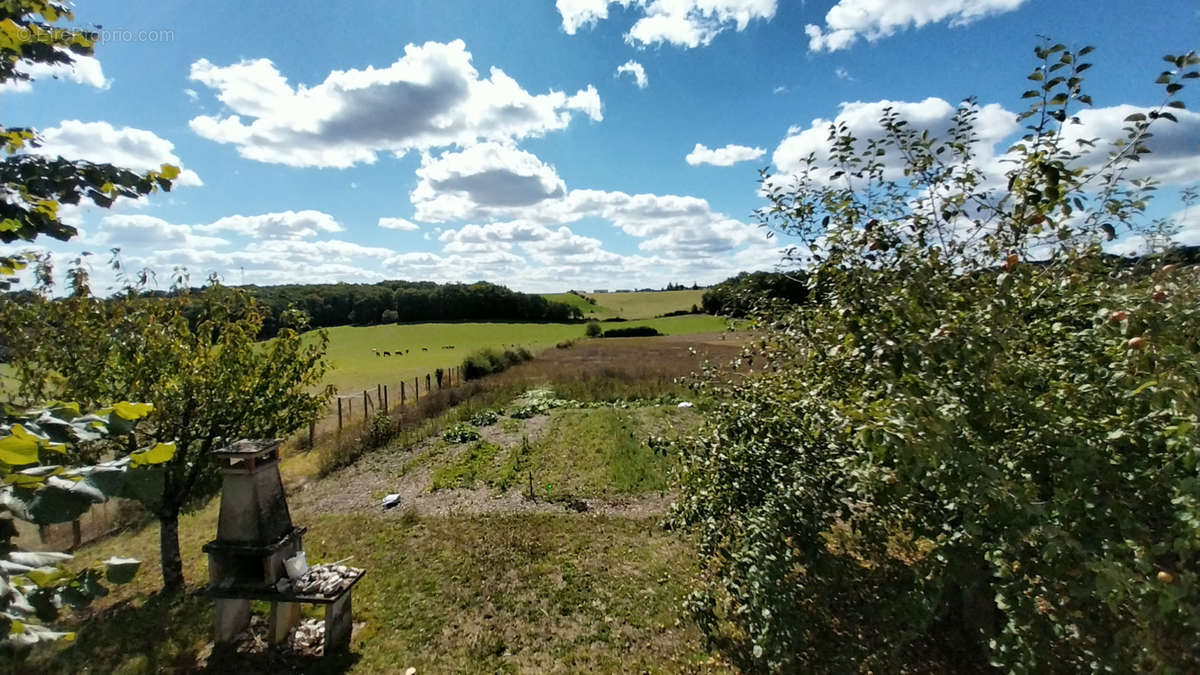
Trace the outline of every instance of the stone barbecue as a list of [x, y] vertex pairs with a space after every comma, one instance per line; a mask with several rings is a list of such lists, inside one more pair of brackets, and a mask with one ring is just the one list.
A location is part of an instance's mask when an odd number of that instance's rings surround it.
[[359, 569], [336, 565], [337, 582], [310, 583], [315, 574], [324, 573], [325, 566], [293, 571], [293, 581], [284, 562], [294, 558], [302, 561], [304, 527], [293, 526], [279, 471], [279, 439], [240, 440], [214, 452], [223, 480], [216, 538], [203, 547], [209, 558], [210, 582], [208, 589], [216, 604], [215, 639], [218, 644], [229, 645], [249, 626], [251, 599], [271, 602], [268, 631], [271, 644], [285, 644], [292, 629], [300, 620], [300, 603], [325, 604], [324, 654], [348, 648], [352, 623], [351, 588], [366, 573]]

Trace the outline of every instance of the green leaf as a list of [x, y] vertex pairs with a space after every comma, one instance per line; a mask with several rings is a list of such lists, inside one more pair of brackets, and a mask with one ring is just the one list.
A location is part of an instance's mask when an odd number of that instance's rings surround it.
[[10, 431], [10, 435], [0, 439], [0, 462], [15, 466], [19, 466], [37, 463], [39, 440], [28, 433], [22, 425], [14, 424]]
[[1149, 380], [1141, 385], [1137, 388], [1126, 395], [1131, 398], [1136, 396], [1144, 391], [1148, 388], [1157, 385], [1157, 380]]
[[45, 588], [54, 586], [60, 581], [70, 576], [70, 572], [58, 567], [41, 567], [23, 574], [32, 581], [40, 588]]
[[86, 495], [60, 485], [51, 483], [36, 492], [28, 504], [28, 510], [29, 520], [36, 524], [51, 524], [74, 521], [89, 510], [93, 504], [92, 500]]
[[142, 418], [149, 414], [153, 409], [153, 405], [148, 403], [137, 403], [121, 402], [112, 406], [112, 412], [122, 419], [129, 421], [134, 421]]
[[159, 443], [153, 447], [136, 451], [130, 454], [131, 464], [134, 467], [139, 467], [160, 464], [168, 461], [175, 455], [176, 447], [174, 443]]
[[160, 173], [163, 177], [169, 180], [174, 180], [179, 176], [180, 172], [179, 167], [168, 164], [162, 164]]
[[1141, 113], [1135, 113], [1126, 117], [1123, 121], [1126, 122], [1138, 122], [1146, 120], [1146, 116]]

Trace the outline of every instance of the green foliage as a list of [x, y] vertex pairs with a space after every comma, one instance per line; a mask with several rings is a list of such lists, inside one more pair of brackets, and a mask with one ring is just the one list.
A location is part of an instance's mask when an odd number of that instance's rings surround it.
[[633, 327], [610, 329], [603, 332], [602, 337], [609, 338], [638, 337], [649, 337], [662, 335], [659, 331], [653, 327], [649, 326], [635, 326]]
[[18, 549], [12, 541], [16, 534], [13, 518], [41, 525], [72, 521], [93, 506], [110, 498], [135, 496], [145, 485], [155, 483], [176, 451], [172, 443], [134, 451], [126, 457], [90, 466], [68, 466], [63, 463], [70, 446], [98, 442], [137, 422], [151, 412], [151, 406], [124, 403], [85, 415], [76, 404], [54, 403], [37, 409], [23, 410], [5, 407], [0, 419], [0, 579], [0, 650], [21, 655], [39, 642], [74, 638], [72, 633], [57, 631], [51, 625], [62, 608], [81, 608], [108, 592], [100, 582], [129, 583], [141, 564], [133, 558], [112, 558], [101, 565], [71, 572], [62, 565], [73, 556], [56, 552], [31, 552]]
[[368, 448], [375, 448], [382, 447], [395, 436], [395, 426], [389, 414], [385, 411], [380, 411], [371, 416], [367, 425], [364, 441]]
[[299, 284], [243, 287], [264, 306], [263, 338], [273, 336], [280, 327], [287, 310], [300, 307], [308, 316], [312, 327], [331, 327], [351, 324], [366, 325], [437, 321], [477, 321], [486, 320], [567, 322], [582, 317], [578, 308], [537, 295], [521, 293], [486, 281], [469, 284], [439, 284], [432, 282], [387, 281], [374, 284]]
[[453, 442], [473, 442], [465, 449], [453, 461], [434, 470], [431, 476], [431, 486], [433, 490], [452, 488], [471, 488], [479, 481], [492, 474], [491, 469], [500, 447], [491, 442], [480, 440], [478, 433], [468, 427], [474, 437], [464, 437]]
[[480, 435], [476, 429], [471, 424], [463, 423], [457, 423], [446, 429], [442, 434], [443, 440], [453, 443], [462, 443], [474, 441], [480, 439]]
[[595, 321], [589, 321], [586, 326], [585, 331], [585, 336], [591, 338], [599, 337], [603, 334], [603, 330], [599, 322]]
[[[61, 240], [72, 238], [78, 230], [60, 220], [59, 209], [62, 204], [76, 205], [85, 199], [105, 209], [121, 197], [135, 199], [159, 190], [169, 191], [173, 181], [179, 174], [179, 168], [164, 164], [159, 171], [139, 173], [106, 164], [40, 156], [23, 151], [41, 145], [34, 129], [0, 126], [0, 228], [0, 243], [31, 242], [42, 235]], [[33, 80], [25, 66], [71, 64], [75, 55], [92, 55], [97, 34], [86, 30], [53, 25], [63, 19], [73, 22], [74, 16], [67, 5], [51, 0], [7, 0], [0, 3], [0, 83]], [[11, 275], [28, 264], [25, 256], [0, 254], [0, 290], [7, 290], [13, 282]]]
[[489, 426], [496, 423], [501, 418], [497, 411], [490, 409], [482, 409], [472, 415], [469, 419], [470, 424], [478, 427]]
[[[25, 399], [68, 398], [92, 406], [128, 398], [150, 401], [155, 407], [129, 438], [138, 446], [174, 441], [178, 450], [166, 466], [159, 489], [146, 491], [138, 496], [166, 527], [172, 527], [181, 509], [217, 487], [217, 475], [210, 451], [236, 439], [284, 436], [308, 423], [323, 409], [330, 392], [319, 390], [325, 369], [325, 337], [302, 341], [297, 328], [303, 328], [303, 316], [293, 312], [287, 319], [292, 323], [266, 344], [255, 341], [264, 320], [259, 305], [244, 291], [223, 287], [215, 279], [195, 295], [180, 286], [165, 297], [148, 296], [133, 285], [109, 300], [90, 295], [85, 274], [78, 268], [72, 270], [73, 296], [57, 300], [38, 295], [23, 303], [0, 301], [0, 324], [13, 350], [12, 365]], [[169, 535], [164, 538], [164, 585], [171, 587], [182, 583], [176, 542]], [[132, 449], [100, 446], [108, 452]]]
[[493, 348], [486, 348], [476, 351], [464, 359], [462, 366], [463, 377], [468, 380], [476, 379], [486, 375], [500, 372], [513, 365], [532, 359], [533, 355], [529, 350], [523, 347], [501, 350]]
[[963, 103], [945, 140], [912, 129], [891, 110], [880, 121], [883, 137], [863, 142], [839, 126], [830, 128], [830, 166], [810, 158], [807, 168], [787, 183], [765, 175], [767, 226], [803, 239], [811, 289], [821, 288], [821, 303], [766, 313], [762, 340], [744, 352], [734, 381], [713, 375], [698, 386], [716, 400], [707, 428], [681, 445], [679, 523], [697, 531], [705, 571], [689, 604], [712, 637], [724, 640], [748, 670], [894, 672], [939, 654], [962, 669], [992, 664], [1010, 672], [1195, 672], [1200, 666], [1193, 639], [1200, 627], [1200, 491], [1196, 453], [1200, 420], [1200, 279], [1195, 268], [1117, 266], [1100, 253], [1099, 242], [1121, 226], [1140, 234], [1161, 233], [1163, 223], [1141, 218], [1155, 182], [1125, 179], [1126, 168], [1143, 153], [1151, 122], [1171, 124], [1181, 82], [1197, 76], [1195, 54], [1169, 58], [1164, 106], [1130, 118], [1107, 163], [1089, 168], [1060, 132], [1087, 98], [1081, 89], [1084, 50], [1039, 46], [1027, 136], [1012, 149], [1003, 190], [974, 162], [976, 105]]
[[802, 269], [786, 273], [776, 272], [765, 272], [741, 273], [714, 286], [704, 293], [702, 303], [704, 312], [718, 316], [745, 317], [758, 312], [768, 310], [771, 302], [804, 303], [810, 298], [806, 274]]

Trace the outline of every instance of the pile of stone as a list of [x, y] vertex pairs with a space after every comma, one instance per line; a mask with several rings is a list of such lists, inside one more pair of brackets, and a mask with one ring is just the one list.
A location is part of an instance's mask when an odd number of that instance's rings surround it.
[[320, 619], [305, 619], [300, 622], [292, 632], [289, 638], [289, 648], [295, 653], [319, 656], [323, 653], [324, 644], [325, 622]]
[[339, 564], [322, 564], [311, 566], [304, 575], [292, 580], [292, 592], [298, 595], [320, 595], [328, 597], [335, 596], [355, 580], [363, 570]]

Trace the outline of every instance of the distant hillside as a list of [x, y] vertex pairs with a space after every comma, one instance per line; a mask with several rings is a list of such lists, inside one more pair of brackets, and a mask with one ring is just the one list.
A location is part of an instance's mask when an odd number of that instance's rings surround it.
[[699, 313], [701, 300], [705, 291], [701, 289], [686, 290], [611, 292], [574, 292], [543, 295], [550, 301], [566, 303], [582, 312], [586, 318], [604, 319], [618, 317], [630, 320], [659, 317], [668, 315], [693, 312], [693, 308]]

